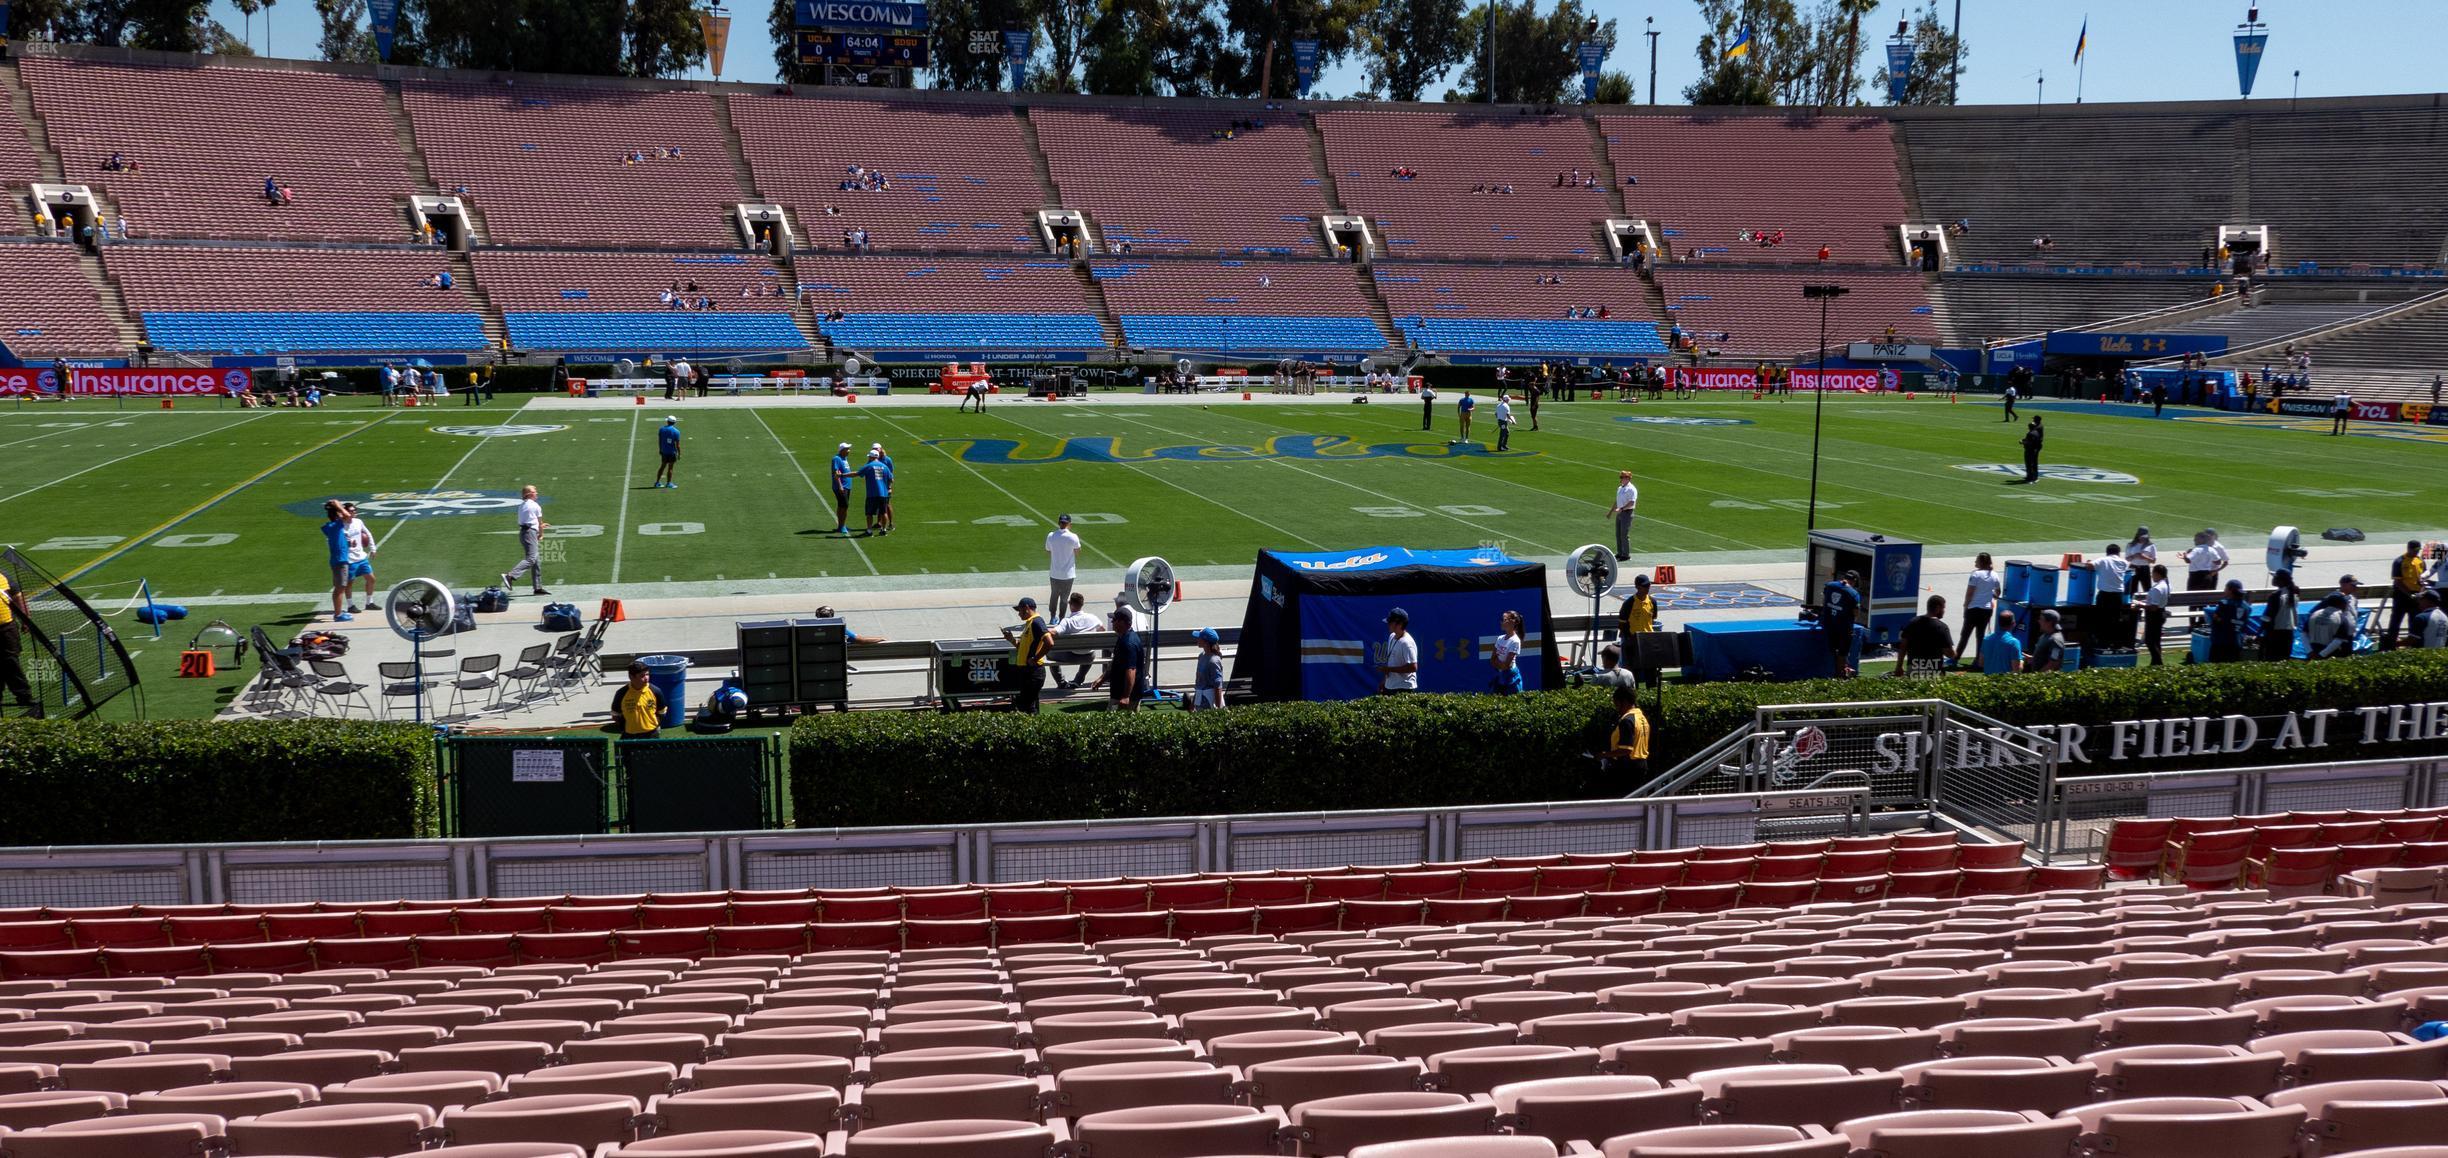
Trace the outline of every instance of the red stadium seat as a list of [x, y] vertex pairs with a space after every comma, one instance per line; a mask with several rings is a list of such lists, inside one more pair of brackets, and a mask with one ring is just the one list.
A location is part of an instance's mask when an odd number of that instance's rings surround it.
[[1664, 912], [1719, 912], [1739, 907], [1742, 885], [1734, 883], [1664, 886]]
[[810, 952], [829, 950], [898, 950], [901, 946], [901, 926], [899, 920], [837, 923], [822, 923], [809, 927]]
[[[639, 927], [637, 906], [564, 906], [548, 907], [545, 911], [548, 926], [552, 932], [596, 932]], [[794, 907], [805, 914], [791, 923], [803, 923], [814, 920], [815, 903], [811, 900], [793, 902], [772, 902], [772, 904]], [[734, 920], [742, 920], [735, 915]]]
[[991, 918], [995, 944], [1001, 946], [1036, 944], [1084, 944], [1084, 918], [1078, 915], [1049, 914], [1028, 916], [1005, 916]]
[[2195, 833], [2171, 840], [2159, 872], [2163, 879], [2184, 885], [2190, 890], [2203, 891], [2231, 888], [2240, 875], [2253, 833], [2251, 829], [2227, 829]]
[[148, 946], [100, 949], [104, 969], [112, 976], [194, 976], [212, 972], [213, 967], [203, 946]]
[[2120, 879], [2133, 879], [2156, 876], [2163, 860], [2165, 846], [2172, 836], [2174, 821], [2170, 819], [2120, 820], [2111, 821], [2106, 839], [2104, 858], [2110, 876]]
[[1888, 894], [1893, 882], [1888, 874], [1882, 873], [1845, 877], [1822, 876], [1817, 882], [1816, 901], [1821, 903], [1862, 902], [1884, 899]]
[[1541, 866], [1538, 874], [1536, 892], [1542, 894], [1581, 893], [1608, 888], [1612, 872], [1611, 866], [1606, 864], [1589, 864], [1563, 865]]
[[1170, 914], [1162, 912], [1088, 912], [1085, 917], [1083, 942], [1093, 945], [1110, 940], [1161, 938], [1168, 936], [1170, 927]]
[[75, 948], [65, 921], [37, 919], [0, 923], [0, 951], [50, 951]]
[[421, 966], [444, 965], [460, 965], [485, 968], [499, 968], [517, 964], [519, 960], [513, 933], [485, 933], [480, 934], [420, 937], [412, 938], [412, 945]]
[[2031, 866], [2015, 865], [2010, 867], [1970, 868], [1960, 870], [1960, 881], [1955, 895], [1965, 897], [1987, 895], [2012, 895], [2029, 891], [2032, 874]]
[[639, 907], [639, 926], [645, 930], [675, 930], [704, 929], [716, 924], [731, 923], [729, 904], [724, 903], [670, 904], [646, 904]]
[[1148, 885], [1135, 884], [1072, 886], [1069, 890], [1072, 911], [1078, 913], [1141, 913], [1150, 911], [1148, 903], [1149, 893]]
[[906, 949], [933, 948], [985, 948], [991, 946], [993, 925], [983, 917], [974, 919], [912, 920], [904, 922], [904, 945]]
[[1675, 861], [1619, 863], [1613, 867], [1610, 888], [1615, 890], [1655, 888], [1682, 883], [1685, 864], [1680, 859]]
[[1833, 848], [1822, 857], [1821, 876], [1857, 876], [1887, 871], [1892, 857], [1892, 850], [1884, 848], [1868, 849], [1851, 849]]
[[1734, 858], [1697, 859], [1686, 864], [1681, 884], [1689, 886], [1737, 882], [1748, 879], [1756, 863], [1756, 858]]
[[1806, 881], [1815, 879], [1821, 875], [1821, 857], [1817, 854], [1810, 855], [1762, 857], [1755, 862], [1750, 879], [1759, 882]]
[[710, 926], [614, 931], [612, 935], [620, 958], [650, 957], [667, 957], [698, 958], [709, 952], [711, 935]]
[[1150, 908], [1171, 910], [1186, 909], [1206, 909], [1227, 907], [1233, 882], [1223, 879], [1150, 882]]
[[1817, 879], [1809, 880], [1753, 881], [1744, 885], [1741, 897], [1741, 907], [1790, 907], [1810, 902], [1816, 894], [1821, 884]]
[[319, 968], [309, 942], [303, 940], [222, 942], [207, 946], [207, 954], [215, 972], [303, 973]]
[[609, 930], [600, 931], [521, 934], [513, 936], [521, 963], [590, 965], [610, 962], [616, 957], [616, 947]]
[[[551, 930], [545, 907], [518, 907], [514, 908], [472, 908], [459, 910], [455, 915], [457, 932], [464, 934], [506, 934], [543, 933]], [[379, 920], [403, 914], [370, 914], [364, 916], [371, 936]], [[417, 936], [446, 935], [448, 929], [412, 934]]]
[[1963, 844], [1958, 846], [1955, 867], [1966, 869], [1980, 869], [2004, 867], [2022, 863], [2026, 842], [2014, 841], [1994, 844]]
[[1425, 903], [1420, 900], [1352, 900], [1343, 902], [1344, 910], [1343, 928], [1348, 929], [1373, 929], [1389, 926], [1421, 923]]
[[304, 913], [267, 913], [264, 918], [268, 938], [275, 941], [292, 940], [328, 940], [360, 937], [362, 933], [359, 913], [353, 911]]
[[82, 948], [135, 947], [162, 947], [170, 944], [170, 936], [164, 919], [156, 917], [124, 917], [126, 918], [73, 919], [67, 922], [69, 933], [76, 946]]
[[99, 949], [71, 949], [52, 951], [0, 951], [0, 981], [51, 980], [97, 978], [106, 975]]
[[711, 927], [712, 954], [719, 957], [753, 954], [776, 954], [797, 955], [808, 951], [809, 925], [805, 924], [722, 925]]
[[1260, 907], [1301, 904], [1309, 899], [1307, 878], [1297, 876], [1237, 876], [1231, 879], [1227, 901], [1234, 906], [1255, 906]]
[[[988, 914], [992, 918], [1027, 917], [1061, 914], [1069, 911], [1070, 895], [1063, 889], [1022, 887], [1018, 888], [991, 888], [987, 890]], [[735, 913], [742, 907], [735, 901]]]
[[1585, 910], [1586, 914], [1592, 916], [1636, 916], [1659, 911], [1664, 903], [1663, 889], [1654, 887], [1590, 892]]
[[1468, 869], [1463, 873], [1460, 896], [1466, 898], [1504, 897], [1529, 894], [1537, 888], [1539, 870], [1535, 867], [1491, 867]]
[[1187, 940], [1199, 937], [1252, 932], [1257, 918], [1256, 908], [1242, 908], [1184, 909], [1171, 911], [1171, 935], [1178, 939]]
[[1334, 900], [1380, 900], [1385, 897], [1386, 879], [1385, 874], [1364, 873], [1360, 874], [1311, 876], [1308, 880], [1308, 898], [1313, 901]]
[[982, 920], [988, 913], [988, 895], [981, 889], [922, 893], [907, 893], [903, 897], [905, 919], [956, 920]]
[[1501, 896], [1482, 898], [1430, 898], [1425, 901], [1424, 923], [1443, 926], [1460, 925], [1505, 919], [1507, 899]]
[[2106, 865], [2070, 865], [2066, 866], [2039, 866], [2034, 872], [2033, 891], [2040, 892], [2063, 890], [2095, 890], [2104, 887], [2108, 870]]
[[1548, 921], [1580, 916], [1586, 901], [1586, 893], [1528, 896], [1516, 896], [1509, 898], [1504, 919], [1519, 921]]
[[249, 915], [202, 915], [168, 916], [165, 920], [173, 944], [181, 945], [204, 945], [266, 940], [262, 916]]
[[1955, 896], [1961, 879], [1961, 870], [1949, 870], [1891, 874], [1887, 896], [1896, 897], [1945, 898]]
[[1292, 903], [1257, 906], [1256, 932], [1276, 938], [1291, 933], [1320, 931], [1340, 928], [1343, 905], [1339, 902], [1325, 901], [1312, 903]]
[[1393, 873], [1387, 875], [1386, 899], [1399, 900], [1459, 897], [1464, 873], [1456, 871], [1439, 872]]
[[1940, 871], [1958, 867], [1958, 845], [1950, 843], [1906, 848], [1900, 847], [1889, 857], [1887, 867], [1890, 871], [1902, 872]]
[[897, 895], [878, 896], [820, 896], [820, 921], [827, 924], [848, 923], [896, 922], [901, 918], [902, 898]]
[[401, 969], [414, 967], [416, 963], [410, 939], [406, 937], [384, 937], [329, 940], [316, 939], [311, 942], [319, 969], [348, 968]]

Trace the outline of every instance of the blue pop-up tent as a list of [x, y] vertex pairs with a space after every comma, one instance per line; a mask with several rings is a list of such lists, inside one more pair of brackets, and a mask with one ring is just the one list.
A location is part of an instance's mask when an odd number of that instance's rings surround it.
[[1389, 611], [1400, 606], [1410, 615], [1409, 631], [1419, 644], [1421, 691], [1475, 692], [1488, 690], [1492, 672], [1490, 658], [1503, 610], [1517, 611], [1524, 620], [1523, 678], [1527, 691], [1561, 686], [1561, 659], [1551, 630], [1544, 565], [1515, 559], [1497, 550], [1414, 550], [1398, 547], [1371, 547], [1337, 552], [1260, 552], [1235, 659], [1233, 677], [1249, 679], [1256, 699], [1354, 699], [1377, 692]]

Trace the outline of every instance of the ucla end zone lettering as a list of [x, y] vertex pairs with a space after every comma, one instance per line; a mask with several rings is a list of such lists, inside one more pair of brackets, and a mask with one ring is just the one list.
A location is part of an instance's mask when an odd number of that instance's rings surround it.
[[[510, 515], [522, 500], [517, 492], [497, 490], [455, 490], [385, 492], [335, 497], [355, 503], [359, 516], [366, 519], [389, 518], [401, 519], [477, 515]], [[318, 497], [283, 504], [282, 509], [293, 514], [318, 520], [324, 519], [323, 498]]]
[[886, 34], [923, 35], [929, 28], [927, 6], [923, 3], [905, 3], [888, 0], [797, 0], [794, 6], [795, 24], [801, 28]]
[[1273, 437], [1253, 446], [1196, 444], [1125, 449], [1114, 436], [1063, 438], [1048, 449], [1008, 439], [945, 439], [925, 441], [925, 445], [951, 449], [960, 462], [975, 465], [1036, 465], [1061, 462], [1086, 463], [1206, 462], [1380, 458], [1524, 458], [1539, 452], [1515, 450], [1496, 452], [1476, 443], [1455, 445], [1406, 442], [1363, 443], [1344, 435], [1301, 434]]
[[2217, 334], [2079, 332], [2049, 334], [2045, 342], [2045, 353], [2053, 355], [2128, 358], [2135, 357], [2155, 358], [2187, 354], [2214, 355], [2224, 353], [2228, 345], [2228, 336]]

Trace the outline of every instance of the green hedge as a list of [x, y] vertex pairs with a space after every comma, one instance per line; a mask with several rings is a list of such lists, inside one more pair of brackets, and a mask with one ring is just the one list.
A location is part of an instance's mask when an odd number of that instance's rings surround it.
[[[1612, 796], [1632, 787], [1602, 780], [1587, 755], [1603, 746], [1608, 695], [1602, 688], [1579, 688], [1525, 696], [1423, 695], [1331, 704], [1257, 704], [1214, 713], [857, 713], [806, 715], [793, 728], [790, 743], [795, 820], [803, 828], [1453, 805]], [[1652, 768], [1661, 772], [1742, 725], [1764, 704], [1942, 698], [2012, 724], [2049, 724], [2293, 711], [2448, 699], [2448, 653], [2410, 651], [2321, 663], [2179, 666], [1911, 683], [1888, 679], [1670, 685], [1662, 720], [1645, 692], [1654, 722]], [[2232, 759], [2255, 763], [2379, 757], [2391, 750], [2358, 748], [2359, 722], [2349, 716], [2333, 722], [2331, 747], [2308, 751], [2246, 753]], [[2111, 771], [2089, 764], [2070, 773]]]
[[437, 831], [432, 729], [410, 725], [332, 721], [185, 721], [149, 722], [10, 722], [0, 725], [0, 846], [371, 839], [429, 836]]

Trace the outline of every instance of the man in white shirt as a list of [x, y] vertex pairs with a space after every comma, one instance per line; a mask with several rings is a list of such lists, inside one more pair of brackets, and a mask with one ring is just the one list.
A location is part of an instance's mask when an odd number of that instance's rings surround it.
[[2207, 529], [2195, 536], [2195, 545], [2184, 552], [2183, 556], [2188, 568], [2187, 591], [2213, 591], [2219, 588], [2219, 574], [2228, 564], [2228, 555], [2223, 545], [2219, 543], [2216, 531]]
[[1500, 452], [1509, 449], [1509, 433], [1515, 421], [1509, 394], [1500, 394], [1496, 406], [1496, 421], [1500, 432], [1495, 449]]
[[505, 593], [514, 587], [518, 578], [523, 575], [531, 576], [531, 595], [542, 596], [551, 594], [541, 584], [540, 537], [552, 525], [542, 519], [538, 491], [530, 484], [521, 489], [521, 501], [517, 509], [517, 519], [523, 557], [518, 565], [501, 576]]
[[681, 391], [691, 382], [694, 372], [693, 366], [683, 358], [671, 363], [668, 368], [669, 374], [666, 384], [665, 400], [678, 400], [681, 396]]
[[[344, 533], [348, 551], [348, 578], [353, 581], [362, 578], [365, 592], [364, 610], [375, 611], [378, 606], [375, 596], [377, 580], [371, 560], [378, 550], [375, 539], [359, 517], [355, 503], [343, 503], [342, 508], [346, 518]], [[358, 606], [353, 603], [347, 608], [352, 613], [358, 610]]]
[[1626, 562], [1629, 552], [1629, 534], [1638, 502], [1638, 489], [1632, 480], [1632, 474], [1629, 470], [1619, 471], [1619, 484], [1611, 513], [1614, 520], [1616, 537], [1615, 556], [1618, 562]]
[[1061, 608], [1067, 605], [1076, 577], [1077, 556], [1083, 542], [1072, 529], [1072, 516], [1066, 512], [1058, 517], [1058, 528], [1046, 536], [1045, 549], [1049, 556], [1049, 577], [1051, 593], [1048, 608]]
[[1381, 675], [1381, 691], [1387, 694], [1418, 691], [1418, 650], [1416, 642], [1408, 635], [1408, 613], [1398, 607], [1388, 613], [1387, 620], [1389, 635], [1383, 647], [1383, 656], [1378, 668]]
[[2343, 435], [2347, 432], [2353, 406], [2353, 401], [2350, 392], [2341, 390], [2333, 399], [2332, 410], [2332, 435]]
[[1422, 427], [1423, 432], [1432, 430], [1433, 411], [1437, 396], [1432, 387], [1423, 385], [1419, 393], [1423, 406]]
[[[1056, 685], [1065, 690], [1074, 690], [1085, 685], [1096, 658], [1095, 652], [1059, 652], [1050, 657]], [[1091, 634], [1107, 630], [1106, 624], [1094, 613], [1086, 609], [1084, 596], [1074, 591], [1068, 598], [1068, 614], [1056, 623], [1055, 632], [1058, 639], [1069, 639], [1081, 634]], [[1077, 663], [1077, 673], [1070, 679], [1062, 678], [1061, 669], [1064, 663]]]
[[2118, 544], [2108, 543], [2103, 556], [2092, 562], [2095, 578], [2094, 604], [2100, 625], [2090, 633], [2093, 648], [2130, 647], [2132, 638], [2127, 611], [2126, 589], [2131, 570]]

